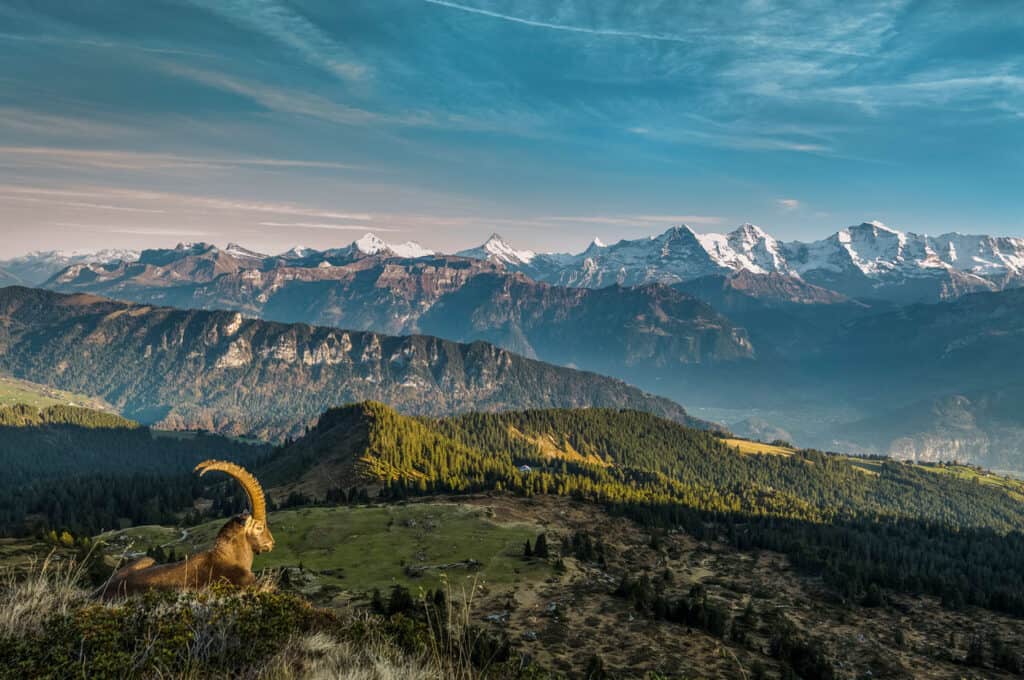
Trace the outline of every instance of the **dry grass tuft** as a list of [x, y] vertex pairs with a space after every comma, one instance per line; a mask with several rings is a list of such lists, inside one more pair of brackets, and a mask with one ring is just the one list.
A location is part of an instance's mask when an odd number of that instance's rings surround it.
[[269, 680], [400, 680], [438, 680], [451, 677], [444, 667], [438, 665], [434, 659], [426, 656], [416, 657], [406, 654], [385, 639], [362, 641], [358, 646], [348, 641], [339, 641], [324, 633], [315, 633], [291, 640], [264, 668], [257, 678]]
[[482, 630], [471, 625], [475, 597], [480, 585], [474, 578], [468, 589], [453, 597], [452, 587], [444, 576], [442, 582], [446, 596], [443, 606], [439, 608], [431, 603], [426, 603], [425, 611], [429, 626], [437, 632], [430, 638], [432, 656], [436, 663], [445, 669], [447, 678], [454, 680], [471, 680], [477, 676], [473, 658], [475, 650], [482, 646]]
[[0, 577], [0, 637], [14, 637], [39, 630], [46, 619], [55, 615], [66, 615], [88, 601], [88, 593], [78, 585], [84, 581], [85, 571], [83, 566], [73, 561], [61, 561], [51, 552], [43, 561], [34, 560], [21, 576], [12, 569]]

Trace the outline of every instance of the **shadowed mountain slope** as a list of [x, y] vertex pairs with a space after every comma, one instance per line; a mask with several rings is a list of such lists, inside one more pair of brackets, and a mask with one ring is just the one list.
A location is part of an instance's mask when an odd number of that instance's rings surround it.
[[174, 428], [197, 429], [274, 438], [301, 433], [307, 423], [332, 405], [366, 399], [382, 400], [410, 414], [440, 415], [470, 410], [560, 406], [611, 406], [648, 410], [682, 422], [697, 423], [676, 403], [646, 394], [614, 379], [530, 360], [483, 342], [462, 344], [427, 336], [394, 337], [368, 333], [247, 319], [237, 312], [186, 311], [117, 302], [89, 295], [62, 295], [45, 291], [14, 287], [0, 290], [0, 369], [29, 380], [102, 396], [129, 417]]

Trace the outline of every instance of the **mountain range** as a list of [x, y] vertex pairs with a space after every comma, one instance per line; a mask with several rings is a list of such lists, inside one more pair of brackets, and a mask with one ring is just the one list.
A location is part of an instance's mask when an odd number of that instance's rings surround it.
[[[779, 274], [832, 290], [848, 297], [883, 299], [901, 303], [947, 299], [969, 292], [1000, 290], [1020, 285], [1024, 269], [1024, 238], [949, 233], [933, 236], [904, 232], [874, 221], [846, 227], [823, 239], [809, 242], [780, 241], [755, 225], [745, 223], [730, 233], [698, 233], [684, 224], [648, 238], [624, 239], [608, 246], [597, 239], [581, 253], [543, 253], [515, 248], [495, 233], [479, 247], [458, 251], [457, 256], [493, 262], [507, 270], [521, 272], [536, 280], [565, 286], [599, 288], [613, 284], [680, 283], [703, 277], [744, 271], [756, 274]], [[368, 255], [407, 258], [431, 257], [441, 254], [413, 242], [390, 244], [370, 233], [347, 246], [324, 250], [296, 247], [277, 255], [259, 253], [231, 243], [223, 252], [239, 259], [272, 263], [282, 261], [305, 267], [344, 264]], [[140, 256], [130, 251], [107, 251], [90, 255], [67, 255], [56, 252], [34, 254], [0, 263], [0, 269], [32, 286], [69, 266], [82, 265], [96, 269], [115, 261], [133, 262]], [[204, 246], [182, 245], [178, 250]]]
[[[169, 251], [145, 251], [137, 262], [70, 267], [48, 283], [57, 290], [90, 292], [121, 299], [186, 308], [235, 310], [269, 320], [306, 323], [395, 334], [425, 333], [460, 341], [484, 340], [529, 357], [618, 375], [753, 358], [755, 352], [744, 331], [692, 296], [659, 283], [644, 287], [572, 288], [538, 282], [490, 262], [452, 256], [401, 258], [375, 254], [353, 259], [347, 254], [314, 266], [287, 260], [262, 260], [254, 265], [227, 250], [203, 244]], [[588, 343], [573, 342], [583, 334]]]
[[[370, 234], [340, 249], [297, 248], [271, 256], [236, 245], [191, 244], [71, 263], [42, 284], [49, 288], [187, 309], [232, 310], [270, 321], [310, 324], [393, 335], [425, 334], [459, 342], [483, 341], [525, 357], [610, 375], [698, 409], [709, 419], [740, 424], [758, 422], [758, 432], [785, 432], [801, 444], [929, 460], [961, 459], [1011, 470], [1024, 470], [1024, 461], [996, 454], [1024, 434], [1024, 418], [990, 417], [991, 390], [1014, 390], [1017, 383], [1015, 353], [1024, 239], [951, 234], [933, 238], [899, 232], [878, 223], [863, 223], [810, 243], [781, 242], [751, 224], [727, 234], [699, 234], [682, 225], [657, 236], [606, 245], [597, 240], [580, 254], [546, 254], [516, 249], [495, 234], [479, 247], [448, 256], [412, 243], [391, 245]], [[968, 404], [973, 417], [943, 428], [937, 414], [951, 414], [950, 404]], [[905, 414], [883, 428], [879, 422], [893, 413]]]
[[700, 234], [683, 224], [651, 238], [620, 241], [609, 246], [597, 241], [579, 255], [537, 255], [529, 251], [514, 251], [495, 235], [481, 248], [463, 254], [488, 254], [488, 258], [524, 272], [539, 280], [571, 286], [601, 287], [613, 284], [681, 283], [705, 276], [743, 271], [759, 274], [780, 274], [826, 288], [850, 297], [880, 298], [897, 302], [932, 301], [984, 290], [998, 290], [1019, 285], [1024, 271], [1024, 239], [946, 233], [936, 237], [898, 231], [878, 222], [868, 222], [842, 229], [824, 240], [809, 242], [781, 242], [753, 224], [744, 224], [728, 234]]
[[0, 262], [0, 286], [15, 285], [39, 286], [58, 272], [70, 266], [81, 264], [106, 264], [119, 261], [133, 261], [139, 258], [139, 252], [125, 249], [105, 249], [92, 252], [37, 251]]
[[330, 406], [366, 399], [381, 399], [407, 413], [441, 415], [476, 409], [594, 406], [645, 410], [692, 425], [710, 426], [690, 416], [675, 402], [647, 394], [614, 379], [538, 362], [483, 342], [464, 344], [421, 335], [403, 337], [249, 319], [236, 312], [187, 311], [117, 302], [89, 295], [64, 295], [37, 289], [11, 287], [0, 289], [0, 369], [22, 379], [103, 396], [129, 418], [177, 429], [198, 429], [273, 439], [302, 433], [310, 420]]

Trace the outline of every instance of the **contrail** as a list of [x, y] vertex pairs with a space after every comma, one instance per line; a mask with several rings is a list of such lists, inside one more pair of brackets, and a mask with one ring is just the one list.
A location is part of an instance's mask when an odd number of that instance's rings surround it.
[[[743, 41], [759, 47], [779, 46], [779, 40], [772, 37], [761, 37], [749, 35], [732, 36], [721, 33], [712, 34], [706, 31], [690, 31], [688, 36], [677, 34], [651, 33], [614, 29], [601, 29], [541, 21], [460, 4], [449, 0], [422, 0], [426, 3], [529, 26], [561, 31], [602, 36], [685, 44], [694, 44], [698, 38], [708, 42]], [[801, 45], [790, 42], [783, 45], [787, 51], [800, 52], [836, 54], [846, 56], [868, 56], [862, 53], [830, 46], [810, 45]]]
[[689, 43], [693, 40], [678, 35], [664, 34], [657, 34], [611, 29], [599, 29], [539, 21], [459, 4], [448, 0], [423, 0], [427, 3], [512, 22], [535, 27], [578, 33], [616, 37], [680, 43]]

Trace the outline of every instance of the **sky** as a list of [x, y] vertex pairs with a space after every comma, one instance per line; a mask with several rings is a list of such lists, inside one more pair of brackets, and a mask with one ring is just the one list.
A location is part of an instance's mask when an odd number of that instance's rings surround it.
[[661, 232], [671, 224], [688, 223], [698, 231], [724, 231], [752, 221], [781, 239], [820, 239], [844, 226], [874, 219], [908, 231], [935, 234], [951, 231], [1024, 236], [1024, 9], [1018, 1], [952, 2], [675, 2], [667, 0], [237, 0], [126, 1], [0, 0], [0, 257], [38, 249], [169, 246], [181, 241], [237, 242], [268, 252], [346, 244], [366, 232], [448, 251], [479, 244], [494, 230], [522, 248], [579, 252], [595, 236], [607, 242]]

